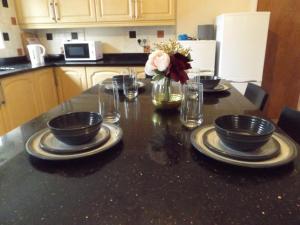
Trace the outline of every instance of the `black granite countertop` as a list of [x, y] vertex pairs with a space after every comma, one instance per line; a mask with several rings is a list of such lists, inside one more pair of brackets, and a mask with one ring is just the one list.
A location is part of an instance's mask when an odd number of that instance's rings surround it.
[[[204, 156], [192, 147], [190, 141], [190, 131], [182, 127], [178, 112], [160, 112], [155, 110], [151, 101], [151, 86], [147, 84], [144, 92], [140, 93], [136, 101], [128, 102], [121, 98], [120, 103], [121, 118], [120, 125], [124, 132], [123, 139], [118, 145], [103, 153], [84, 159], [60, 162], [51, 162], [30, 157], [25, 151], [25, 143], [30, 136], [46, 126], [46, 122], [53, 116], [72, 111], [98, 111], [97, 88], [93, 88], [18, 128], [0, 138], [0, 225], [75, 225], [79, 224], [96, 225], [176, 225], [300, 225], [300, 155], [296, 158], [295, 162], [281, 167], [270, 169], [247, 169], [224, 164]], [[211, 124], [216, 117], [226, 114], [258, 114], [253, 105], [234, 89], [228, 93], [204, 96], [204, 124]]]
[[37, 66], [33, 67], [26, 57], [17, 57], [9, 59], [0, 59], [0, 67], [6, 67], [15, 68], [11, 70], [0, 71], [0, 77], [4, 77], [14, 75], [19, 73], [26, 72], [48, 67], [63, 66], [101, 66], [105, 67], [120, 66], [124, 67], [131, 66], [144, 66], [148, 58], [148, 54], [140, 53], [126, 53], [122, 54], [104, 54], [103, 59], [95, 61], [65, 61], [62, 56], [53, 58], [49, 57], [46, 60], [45, 65], [41, 66]]

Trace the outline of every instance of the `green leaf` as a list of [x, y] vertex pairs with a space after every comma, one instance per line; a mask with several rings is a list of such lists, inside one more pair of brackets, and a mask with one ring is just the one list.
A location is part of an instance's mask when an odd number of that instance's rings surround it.
[[158, 74], [157, 74], [153, 76], [152, 80], [156, 81], [160, 80], [164, 78], [164, 75]]
[[162, 76], [165, 76], [165, 71], [160, 71], [157, 69], [153, 71], [155, 72], [155, 73]]

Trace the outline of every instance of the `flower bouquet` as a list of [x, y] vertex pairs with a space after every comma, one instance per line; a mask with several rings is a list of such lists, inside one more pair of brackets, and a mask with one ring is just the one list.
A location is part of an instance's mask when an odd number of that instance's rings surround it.
[[154, 105], [158, 108], [164, 108], [168, 109], [173, 108], [177, 108], [180, 106], [182, 97], [181, 90], [181, 86], [177, 83], [184, 84], [189, 79], [187, 74], [185, 70], [192, 68], [190, 64], [191, 59], [190, 54], [190, 49], [186, 49], [182, 47], [179, 43], [174, 40], [170, 40], [169, 42], [165, 43], [155, 44], [156, 50], [150, 54], [145, 66], [145, 73], [149, 75], [154, 77], [151, 79], [155, 81], [152, 91], [152, 101]]

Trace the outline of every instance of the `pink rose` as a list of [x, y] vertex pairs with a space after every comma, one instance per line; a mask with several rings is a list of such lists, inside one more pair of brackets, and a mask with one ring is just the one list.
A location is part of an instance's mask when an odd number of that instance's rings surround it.
[[166, 71], [170, 63], [170, 58], [168, 54], [161, 50], [156, 50], [150, 54], [147, 62], [145, 66], [145, 70], [146, 74], [150, 75], [154, 75], [156, 73], [153, 71], [157, 70], [161, 72], [162, 72]]

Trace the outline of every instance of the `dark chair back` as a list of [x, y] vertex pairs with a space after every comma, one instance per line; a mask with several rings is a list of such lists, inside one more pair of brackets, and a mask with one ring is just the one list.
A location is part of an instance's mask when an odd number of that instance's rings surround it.
[[261, 87], [257, 85], [252, 83], [248, 83], [244, 96], [261, 110], [263, 110], [265, 104], [267, 99], [268, 95], [265, 90], [261, 88]]
[[278, 126], [284, 131], [299, 144], [300, 144], [300, 112], [289, 108], [287, 107], [285, 107], [282, 111], [279, 118], [278, 122]]

